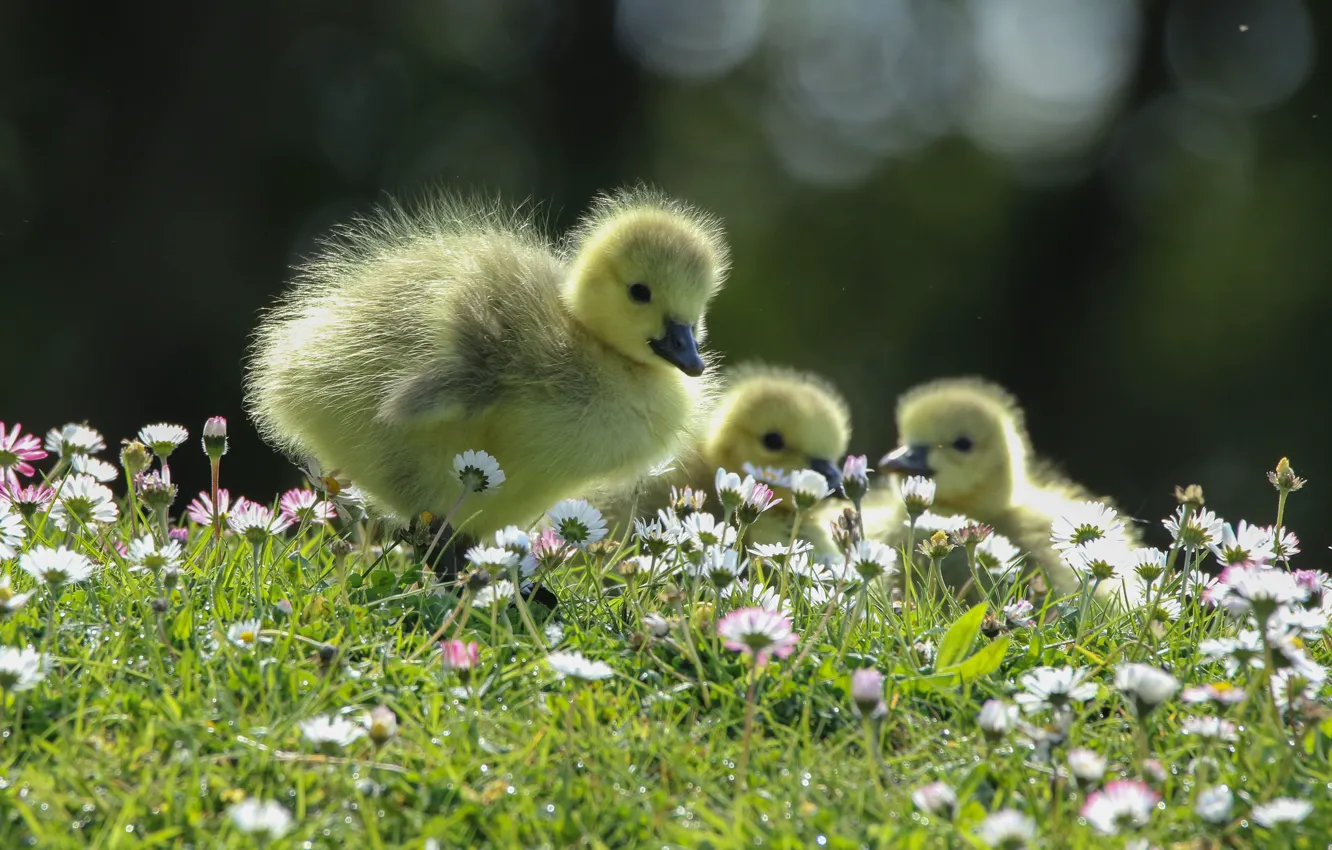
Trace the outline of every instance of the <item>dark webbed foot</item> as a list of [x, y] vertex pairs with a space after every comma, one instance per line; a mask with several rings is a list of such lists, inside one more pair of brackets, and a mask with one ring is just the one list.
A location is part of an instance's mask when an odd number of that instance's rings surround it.
[[466, 563], [465, 552], [476, 543], [465, 535], [456, 533], [439, 518], [432, 518], [429, 523], [423, 523], [418, 516], [404, 533], [404, 539], [413, 546], [416, 561], [429, 568], [440, 582], [453, 582], [463, 573]]

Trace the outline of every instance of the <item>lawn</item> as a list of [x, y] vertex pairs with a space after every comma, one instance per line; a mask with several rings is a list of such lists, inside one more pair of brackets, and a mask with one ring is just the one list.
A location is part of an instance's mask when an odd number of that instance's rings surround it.
[[[742, 552], [733, 529], [686, 516], [604, 536], [590, 507], [568, 504], [552, 527], [505, 534], [473, 552], [465, 582], [438, 586], [402, 544], [359, 515], [336, 479], [316, 475], [314, 488], [211, 508], [212, 494], [178, 494], [163, 467], [209, 464], [195, 437], [150, 431], [157, 456], [131, 449], [128, 473], [94, 432], [74, 426], [48, 434], [48, 452], [0, 428], [0, 559], [5, 583], [0, 592], [0, 847], [970, 847], [1323, 846], [1332, 830], [1327, 689], [1327, 578], [1302, 571], [1294, 536], [1216, 519], [1196, 491], [1181, 492], [1175, 547], [1117, 568], [1157, 568], [1148, 603], [1124, 610], [1036, 593], [1029, 581], [982, 581], [987, 597], [960, 600], [933, 581], [925, 558], [906, 606], [890, 601], [904, 553], [856, 544], [842, 563], [822, 564], [784, 546]], [[512, 593], [523, 572], [556, 594], [555, 610]], [[950, 557], [974, 556], [985, 529], [953, 530]], [[1273, 475], [1273, 522], [1298, 482], [1285, 466]], [[931, 545], [928, 514], [913, 537]], [[1087, 534], [1114, 534], [1113, 515]]]

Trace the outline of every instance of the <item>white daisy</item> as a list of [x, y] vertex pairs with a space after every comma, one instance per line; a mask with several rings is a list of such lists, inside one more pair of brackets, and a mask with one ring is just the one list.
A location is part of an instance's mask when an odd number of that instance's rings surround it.
[[31, 690], [45, 677], [48, 658], [30, 647], [19, 649], [11, 647], [0, 647], [0, 692], [18, 692]]
[[697, 563], [690, 562], [687, 567], [687, 572], [692, 575], [707, 579], [718, 589], [726, 588], [737, 578], [745, 566], [733, 549], [724, 549], [719, 546], [710, 546], [703, 550]]
[[60, 484], [57, 501], [51, 509], [50, 515], [60, 530], [68, 530], [72, 521], [75, 525], [112, 524], [119, 518], [119, 511], [111, 490], [89, 475], [73, 474]]
[[1145, 582], [1149, 584], [1155, 581], [1164, 573], [1168, 560], [1167, 553], [1154, 547], [1138, 547], [1131, 550], [1128, 567]]
[[179, 569], [183, 551], [181, 545], [172, 539], [160, 547], [151, 535], [145, 535], [129, 543], [127, 560], [132, 565], [132, 569], [146, 571], [156, 574], [165, 569]]
[[1068, 707], [1074, 702], [1086, 702], [1097, 695], [1097, 684], [1084, 681], [1089, 671], [1085, 668], [1062, 667], [1058, 668], [1044, 666], [1031, 669], [1022, 675], [1018, 682], [1025, 691], [1013, 697], [1026, 712], [1033, 713], [1045, 708], [1062, 709]]
[[810, 469], [799, 469], [790, 475], [789, 486], [793, 494], [797, 509], [802, 511], [808, 510], [831, 493], [827, 478], [817, 471]]
[[743, 482], [739, 474], [731, 472], [719, 467], [716, 471], [714, 485], [719, 500], [728, 515], [738, 507], [742, 499], [740, 491]]
[[59, 429], [51, 429], [45, 436], [44, 447], [48, 452], [52, 452], [63, 458], [78, 454], [95, 454], [105, 449], [104, 439], [98, 431], [81, 424], [71, 423]]
[[506, 578], [490, 583], [475, 594], [472, 603], [473, 607], [480, 608], [486, 608], [496, 604], [506, 604], [513, 598], [515, 591], [514, 583]]
[[1182, 725], [1182, 733], [1210, 741], [1234, 742], [1238, 740], [1237, 728], [1235, 724], [1222, 718], [1212, 717], [1195, 717], [1188, 717]]
[[1069, 769], [1074, 778], [1086, 786], [1099, 781], [1105, 772], [1108, 762], [1106, 758], [1092, 750], [1083, 748], [1073, 748], [1068, 751], [1067, 758]]
[[742, 465], [742, 471], [758, 481], [773, 487], [789, 487], [790, 478], [786, 470], [769, 466], [759, 467], [747, 462]]
[[494, 535], [495, 545], [521, 555], [531, 552], [531, 539], [527, 532], [513, 525], [509, 525], [496, 531]]
[[1199, 651], [1209, 660], [1220, 660], [1224, 666], [1227, 676], [1234, 677], [1242, 668], [1249, 667], [1260, 669], [1264, 668], [1264, 648], [1260, 631], [1247, 629], [1241, 631], [1233, 638], [1215, 638], [1202, 640], [1198, 646]]
[[685, 533], [696, 548], [703, 549], [714, 546], [732, 546], [738, 537], [736, 529], [717, 520], [712, 514], [704, 512], [696, 512], [685, 518], [682, 525]]
[[[946, 533], [952, 533], [971, 524], [972, 520], [964, 515], [942, 515], [927, 510], [919, 514], [915, 521], [914, 527], [918, 535], [942, 531]], [[911, 526], [910, 519], [904, 521], [904, 526]]]
[[1295, 534], [1284, 527], [1278, 530], [1273, 526], [1269, 526], [1264, 529], [1268, 534], [1277, 561], [1288, 561], [1292, 557], [1300, 553], [1299, 540]]
[[1090, 582], [1102, 582], [1124, 577], [1133, 567], [1133, 554], [1125, 544], [1123, 538], [1103, 537], [1090, 542], [1067, 548], [1060, 552], [1060, 557], [1069, 568]]
[[1191, 512], [1187, 521], [1181, 527], [1181, 521], [1187, 508], [1186, 504], [1180, 506], [1172, 517], [1166, 519], [1162, 522], [1174, 539], [1176, 546], [1190, 551], [1194, 551], [1213, 544], [1221, 539], [1223, 532], [1223, 521], [1208, 509], [1200, 509]]
[[789, 547], [784, 543], [766, 544], [753, 544], [747, 549], [753, 557], [776, 562], [785, 563], [791, 555], [797, 556], [810, 554], [813, 548], [809, 542], [802, 540], [796, 540], [793, 546]]
[[1052, 521], [1050, 540], [1054, 549], [1064, 551], [1097, 541], [1112, 540], [1122, 543], [1125, 538], [1124, 527], [1115, 510], [1098, 501], [1085, 501], [1070, 505], [1066, 512]]
[[1221, 705], [1233, 705], [1244, 701], [1246, 697], [1245, 691], [1226, 682], [1219, 682], [1185, 688], [1181, 693], [1181, 701], [1190, 704], [1199, 704], [1209, 702], [1215, 702]]
[[663, 555], [669, 548], [678, 544], [686, 535], [681, 522], [669, 511], [659, 510], [657, 519], [650, 520], [634, 519], [635, 536], [646, 551], [655, 556]]
[[299, 723], [299, 727], [303, 738], [319, 748], [331, 748], [344, 749], [366, 733], [365, 727], [360, 724], [354, 723], [341, 716], [321, 715]]
[[897, 569], [897, 552], [887, 545], [872, 540], [864, 539], [857, 542], [851, 553], [849, 564], [865, 581], [872, 581], [882, 576], [894, 574]]
[[1104, 834], [1113, 835], [1126, 828], [1142, 827], [1147, 824], [1160, 796], [1144, 783], [1136, 780], [1116, 780], [1107, 784], [1103, 790], [1089, 794], [1080, 813], [1093, 828]]
[[56, 587], [85, 580], [93, 574], [95, 566], [86, 556], [63, 547], [55, 548], [38, 545], [19, 557], [19, 566], [40, 582]]
[[245, 537], [252, 543], [261, 543], [269, 537], [281, 532], [290, 526], [290, 520], [281, 514], [275, 514], [264, 505], [247, 501], [245, 504], [233, 507], [227, 517], [227, 523], [233, 532]]
[[717, 630], [727, 648], [753, 656], [759, 666], [764, 665], [772, 654], [782, 659], [791, 653], [797, 642], [790, 619], [777, 612], [757, 607], [732, 610], [718, 623]]
[[228, 810], [228, 816], [239, 831], [246, 834], [261, 835], [270, 840], [281, 838], [290, 830], [293, 822], [290, 813], [280, 804], [275, 801], [259, 801], [252, 798], [231, 806]]
[[988, 846], [1005, 850], [1015, 850], [1027, 846], [1036, 840], [1036, 824], [1031, 818], [1013, 809], [1002, 809], [987, 816], [975, 829], [975, 834]]
[[87, 455], [76, 454], [71, 456], [70, 461], [71, 469], [76, 473], [87, 475], [99, 482], [105, 484], [117, 479], [119, 474], [115, 466], [98, 458]]
[[562, 678], [570, 677], [585, 681], [596, 681], [608, 678], [614, 674], [613, 668], [603, 662], [590, 660], [581, 653], [571, 651], [567, 652], [559, 651], [547, 654], [545, 661]]
[[156, 455], [160, 458], [166, 458], [189, 437], [187, 429], [179, 425], [164, 423], [159, 423], [145, 426], [139, 432], [138, 439]]
[[1274, 701], [1283, 711], [1291, 707], [1292, 703], [1312, 702], [1316, 700], [1326, 677], [1326, 671], [1320, 666], [1310, 663], [1284, 668], [1273, 673], [1270, 680], [1270, 686]]
[[1299, 823], [1309, 816], [1313, 811], [1314, 807], [1312, 802], [1304, 799], [1286, 798], [1277, 798], [1267, 802], [1253, 807], [1250, 814], [1254, 822], [1264, 827], [1270, 828], [1283, 823]]
[[474, 567], [486, 569], [493, 574], [502, 574], [506, 573], [520, 562], [520, 556], [508, 549], [495, 546], [478, 545], [471, 548], [466, 552], [466, 560]]
[[496, 489], [505, 482], [505, 475], [496, 459], [484, 451], [468, 450], [456, 456], [453, 461], [453, 467], [464, 487], [465, 492], [474, 493], [481, 493]]
[[1312, 639], [1318, 639], [1328, 627], [1329, 611], [1324, 608], [1295, 608], [1283, 606], [1276, 609], [1267, 623], [1269, 634], [1296, 636]]
[[1202, 789], [1198, 794], [1194, 807], [1195, 814], [1205, 822], [1215, 824], [1225, 823], [1230, 820], [1234, 797], [1230, 789], [1225, 785], [1218, 785]]
[[1283, 570], [1267, 569], [1254, 565], [1237, 565], [1225, 569], [1218, 578], [1217, 584], [1207, 596], [1209, 602], [1222, 605], [1234, 615], [1252, 613], [1260, 624], [1264, 623], [1279, 606], [1302, 602], [1308, 597], [1308, 591], [1294, 576]]
[[905, 477], [900, 483], [899, 492], [908, 514], [912, 517], [918, 517], [934, 504], [936, 492], [936, 484], [933, 479], [917, 475]]
[[9, 502], [0, 502], [0, 560], [6, 560], [14, 557], [24, 541], [26, 534], [26, 526], [21, 515], [12, 509]]
[[11, 581], [8, 575], [0, 576], [0, 622], [24, 608], [34, 594], [34, 591], [15, 594], [12, 589]]
[[940, 781], [935, 781], [919, 787], [912, 792], [911, 799], [916, 807], [927, 814], [937, 815], [950, 820], [955, 816], [958, 804], [958, 798], [955, 791], [947, 783]]
[[1003, 607], [1003, 613], [1011, 626], [1022, 628], [1029, 628], [1035, 624], [1035, 607], [1029, 600], [1020, 599]]
[[1228, 523], [1223, 523], [1220, 539], [1212, 542], [1209, 546], [1219, 563], [1225, 566], [1240, 564], [1264, 564], [1274, 559], [1276, 555], [1270, 530], [1252, 525], [1242, 520], [1235, 529]]
[[1018, 723], [1019, 711], [1017, 706], [993, 698], [984, 703], [977, 715], [977, 722], [986, 738], [995, 741], [1002, 738], [1011, 732]]
[[261, 637], [262, 622], [257, 619], [250, 619], [234, 623], [229, 627], [227, 637], [235, 645], [242, 648], [252, 650], [261, 642], [268, 640]]
[[1152, 665], [1137, 663], [1125, 663], [1116, 668], [1115, 677], [1115, 687], [1131, 700], [1139, 717], [1144, 717], [1161, 704], [1173, 697], [1180, 687], [1179, 681], [1172, 675]]
[[558, 503], [547, 512], [551, 526], [563, 542], [581, 549], [604, 538], [607, 532], [606, 524], [600, 512], [583, 499], [567, 499]]
[[997, 577], [1007, 577], [1015, 572], [1015, 563], [1021, 555], [1020, 550], [1004, 535], [993, 533], [977, 545], [975, 557], [978, 565]]

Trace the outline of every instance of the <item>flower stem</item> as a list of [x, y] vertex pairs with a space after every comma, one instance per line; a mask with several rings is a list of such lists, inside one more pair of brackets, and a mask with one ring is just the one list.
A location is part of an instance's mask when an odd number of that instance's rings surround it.
[[736, 773], [736, 791], [737, 797], [745, 790], [752, 735], [758, 677], [757, 672], [760, 668], [756, 664], [750, 671], [750, 681], [747, 696], [742, 738], [742, 750]]

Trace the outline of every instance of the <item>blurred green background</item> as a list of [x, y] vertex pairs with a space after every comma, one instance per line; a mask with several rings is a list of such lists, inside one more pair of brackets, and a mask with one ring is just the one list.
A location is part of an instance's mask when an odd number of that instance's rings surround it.
[[[1332, 506], [1326, 382], [1332, 297], [1332, 74], [1316, 54], [1332, 23], [1330, 4], [1297, 0], [594, 0], [429, 0], [96, 4], [0, 2], [0, 316], [7, 361], [0, 419], [37, 431], [85, 417], [113, 442], [160, 418], [198, 429], [207, 415], [227, 415], [234, 435], [223, 483], [259, 499], [297, 480], [296, 470], [261, 444], [240, 411], [241, 358], [258, 312], [282, 289], [290, 266], [327, 228], [384, 197], [437, 184], [542, 200], [559, 228], [572, 223], [596, 190], [645, 179], [724, 217], [733, 243], [735, 273], [711, 314], [712, 344], [734, 362], [756, 357], [824, 372], [850, 397], [855, 416], [854, 450], [876, 456], [894, 445], [893, 398], [912, 383], [946, 374], [979, 373], [1008, 385], [1026, 405], [1037, 448], [1159, 530], [1174, 485], [1197, 481], [1224, 517], [1271, 523], [1276, 497], [1262, 476], [1285, 453], [1312, 484], [1294, 498], [1287, 518], [1318, 566], [1332, 538], [1321, 522]], [[205, 484], [203, 454], [172, 464], [187, 493]]]

